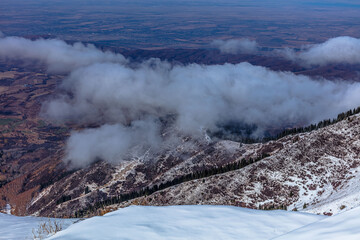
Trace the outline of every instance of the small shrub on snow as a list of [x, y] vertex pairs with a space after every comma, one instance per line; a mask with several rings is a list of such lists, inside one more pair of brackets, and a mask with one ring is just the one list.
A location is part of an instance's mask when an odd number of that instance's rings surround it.
[[39, 224], [38, 228], [34, 229], [32, 229], [33, 239], [36, 240], [41, 240], [53, 235], [63, 229], [63, 223], [60, 221], [55, 219], [51, 219], [49, 218], [48, 220], [40, 223]]

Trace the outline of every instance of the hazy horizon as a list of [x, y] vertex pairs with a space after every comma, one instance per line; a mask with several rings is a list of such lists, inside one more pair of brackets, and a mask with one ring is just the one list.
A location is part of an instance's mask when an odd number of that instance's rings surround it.
[[262, 46], [273, 48], [286, 47], [298, 47], [305, 44], [322, 42], [332, 37], [343, 36], [360, 37], [360, 22], [356, 21], [360, 13], [360, 3], [354, 3], [350, 1], [264, 1], [199, 1], [146, 1], [142, 0], [134, 1], [113, 0], [105, 1], [91, 0], [57, 1], [32, 0], [28, 1], [20, 0], [13, 1], [3, 0], [0, 4], [0, 31], [9, 36], [23, 36], [28, 37], [39, 36], [54, 37], [65, 40], [97, 43], [104, 46], [117, 46], [128, 48], [206, 48], [214, 39], [247, 38], [255, 40]]

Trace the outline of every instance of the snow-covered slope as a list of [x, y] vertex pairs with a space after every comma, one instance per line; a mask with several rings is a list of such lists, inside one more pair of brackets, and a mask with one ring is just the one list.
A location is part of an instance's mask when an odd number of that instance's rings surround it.
[[[0, 239], [7, 240], [14, 240], [33, 239], [32, 229], [37, 230], [40, 224], [48, 221], [48, 218], [30, 217], [19, 217], [11, 215], [0, 213]], [[73, 223], [77, 219], [59, 219], [55, 221], [58, 221], [62, 226], [64, 230], [66, 228]]]
[[[73, 240], [123, 239], [132, 240], [144, 239], [151, 240], [196, 239], [200, 240], [223, 239], [241, 239], [264, 240], [268, 239], [281, 240], [301, 240], [305, 239], [318, 240], [336, 240], [340, 239], [353, 240], [360, 239], [360, 207], [330, 217], [306, 213], [285, 211], [281, 210], [266, 211], [227, 206], [203, 206], [172, 206], [164, 207], [132, 206], [109, 213], [101, 217], [95, 217], [70, 225], [75, 220], [62, 220], [66, 229], [48, 238], [50, 240], [60, 239]], [[0, 214], [0, 239], [12, 240], [33, 239], [31, 231], [47, 219], [35, 217], [18, 217], [4, 214]]]
[[360, 239], [360, 208], [358, 207], [356, 208], [342, 213], [305, 226], [290, 232], [287, 234], [275, 238], [273, 239], [280, 240], [302, 240], [306, 239], [317, 240], [337, 240], [341, 239], [352, 240], [356, 240]]
[[[266, 152], [269, 156], [259, 161], [237, 170], [179, 184], [136, 200], [137, 203], [149, 205], [208, 204], [234, 205], [253, 208], [285, 208], [291, 210], [295, 209], [315, 213], [331, 215], [356, 207], [360, 205], [360, 139], [360, 116], [356, 115], [330, 126], [314, 131], [290, 136], [263, 144], [255, 144], [251, 145], [256, 156], [260, 152]], [[245, 146], [239, 146], [235, 152]]]
[[132, 240], [145, 239], [150, 240], [195, 239], [199, 240], [222, 239], [253, 239], [269, 239], [283, 234], [300, 227], [328, 217], [303, 213], [280, 211], [282, 210], [270, 211], [263, 211], [227, 206], [180, 206], [158, 207], [130, 206], [105, 215], [101, 217], [94, 217], [75, 224], [63, 231], [58, 233], [49, 239], [55, 239], [78, 240], [84, 239], [88, 240], [122, 239]]

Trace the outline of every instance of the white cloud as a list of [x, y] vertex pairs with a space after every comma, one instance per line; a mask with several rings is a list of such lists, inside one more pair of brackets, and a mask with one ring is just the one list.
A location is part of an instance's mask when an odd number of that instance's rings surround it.
[[294, 61], [296, 61], [304, 65], [315, 65], [338, 64], [344, 63], [347, 64], [360, 64], [360, 39], [344, 36], [330, 39], [323, 43], [319, 44], [309, 45], [305, 46], [298, 52], [291, 49], [286, 49], [281, 52], [283, 56]]
[[253, 40], [245, 39], [247, 38], [244, 38], [240, 39], [220, 40], [215, 40], [210, 44], [214, 47], [218, 48], [222, 53], [232, 54], [247, 53], [245, 54], [255, 53], [258, 49], [257, 42]]
[[47, 64], [49, 71], [59, 73], [66, 73], [72, 70], [95, 63], [104, 62], [112, 62], [123, 63], [127, 60], [121, 55], [110, 52], [104, 52], [96, 48], [92, 44], [85, 45], [79, 42], [72, 45], [68, 44], [63, 41], [55, 39], [46, 40], [46, 39], [31, 40], [18, 37], [5, 37], [0, 39], [0, 58], [21, 59], [34, 61], [35, 60]]

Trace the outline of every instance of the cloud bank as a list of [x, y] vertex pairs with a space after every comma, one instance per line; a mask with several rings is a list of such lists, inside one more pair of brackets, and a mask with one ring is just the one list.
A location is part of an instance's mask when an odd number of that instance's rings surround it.
[[328, 64], [340, 64], [344, 63], [349, 64], [360, 64], [360, 39], [345, 36], [340, 37], [332, 38], [323, 43], [319, 44], [310, 45], [304, 46], [298, 53], [292, 49], [281, 50], [281, 54], [288, 59], [295, 61], [307, 66], [318, 65], [322, 66]]
[[50, 72], [57, 73], [67, 73], [73, 70], [96, 63], [103, 62], [125, 63], [126, 59], [122, 55], [113, 53], [108, 51], [104, 52], [96, 48], [91, 44], [85, 45], [79, 42], [72, 45], [68, 44], [63, 41], [55, 39], [39, 39], [34, 41], [19, 37], [5, 37], [0, 39], [0, 59], [10, 59], [34, 61], [34, 60], [47, 65]]
[[[267, 130], [285, 126], [304, 125], [335, 116], [340, 112], [360, 105], [360, 83], [337, 82], [320, 79], [315, 80], [309, 77], [288, 72], [278, 72], [247, 63], [216, 65], [173, 65], [158, 59], [152, 59], [136, 64], [129, 64], [123, 56], [107, 52], [102, 52], [92, 46], [86, 46], [79, 43], [70, 45], [58, 40], [40, 40], [32, 41], [24, 39], [7, 37], [0, 40], [0, 56], [15, 59], [33, 59], [46, 63], [50, 71], [69, 71], [60, 88], [66, 92], [43, 104], [42, 114], [57, 123], [77, 123], [85, 125], [97, 124], [101, 127], [72, 132], [67, 142], [65, 159], [75, 167], [85, 166], [99, 159], [114, 163], [124, 160], [135, 151], [140, 155], [150, 149], [156, 151], [168, 143], [171, 134], [163, 135], [163, 121], [172, 116], [170, 131], [198, 138], [204, 137], [204, 129], [216, 131], [231, 121], [258, 126], [254, 136], [260, 136]], [[23, 57], [19, 48], [25, 52]]]
[[211, 43], [211, 47], [212, 46], [219, 49], [221, 53], [232, 54], [236, 54], [243, 53], [247, 54], [254, 53], [258, 50], [258, 46], [256, 41], [244, 38], [243, 39], [239, 39], [221, 40], [222, 39], [215, 40]]

